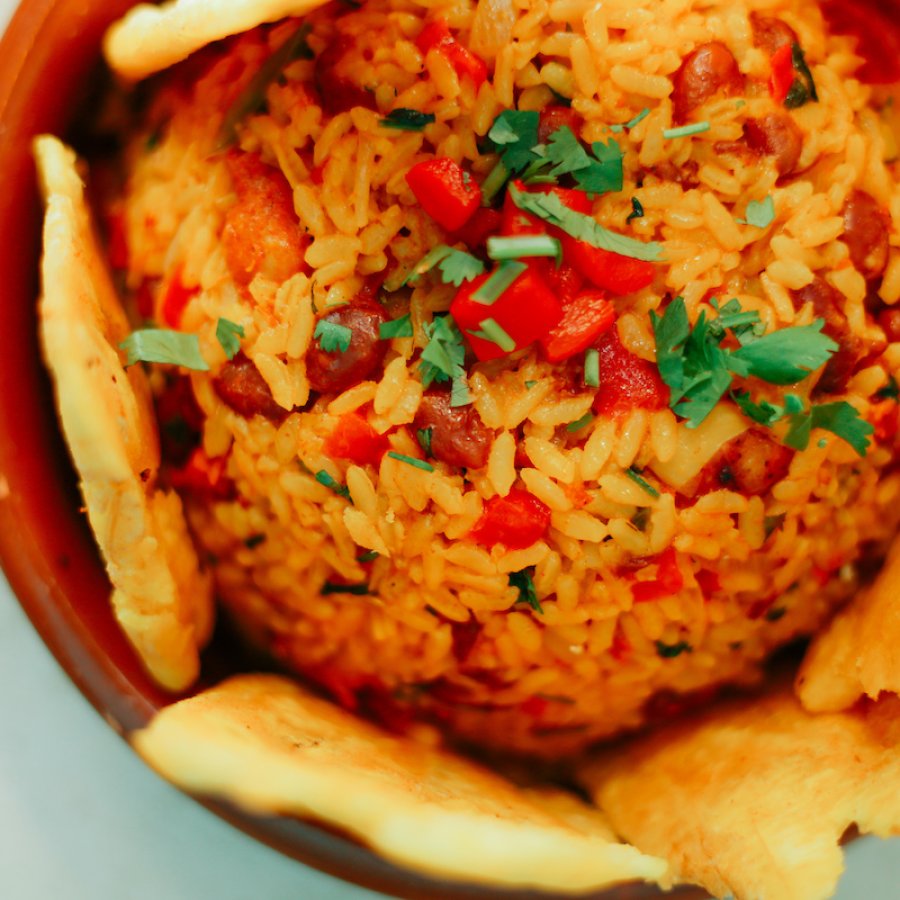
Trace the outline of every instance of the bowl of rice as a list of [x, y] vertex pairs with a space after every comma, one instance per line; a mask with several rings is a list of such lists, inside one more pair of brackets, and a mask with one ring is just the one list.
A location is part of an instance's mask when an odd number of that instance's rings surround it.
[[[4, 43], [32, 49], [5, 66], [0, 103], [12, 187], [0, 210], [13, 283], [3, 357], [2, 554], [7, 575], [45, 639], [78, 684], [156, 770], [269, 841], [317, 866], [402, 896], [475, 896], [513, 890], [570, 894], [695, 883], [717, 896], [829, 897], [841, 868], [838, 840], [850, 825], [884, 835], [900, 829], [900, 813], [888, 800], [900, 775], [896, 596], [900, 559], [890, 548], [900, 520], [900, 312], [898, 35], [884, 7], [833, 0], [646, 0], [274, 2], [265, 6], [176, 1], [92, 11], [23, 6]], [[44, 203], [40, 289], [36, 285], [40, 190]], [[44, 94], [65, 73], [65, 92]]]

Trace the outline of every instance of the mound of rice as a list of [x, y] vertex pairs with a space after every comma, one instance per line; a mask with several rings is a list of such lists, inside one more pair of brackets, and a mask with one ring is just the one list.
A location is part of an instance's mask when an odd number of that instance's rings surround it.
[[[857, 586], [861, 564], [878, 559], [900, 518], [895, 375], [900, 367], [900, 326], [891, 309], [900, 299], [900, 197], [891, 162], [896, 143], [872, 89], [853, 78], [858, 62], [846, 38], [829, 36], [816, 4], [805, 0], [468, 0], [452, 5], [412, 0], [368, 0], [363, 6], [331, 4], [299, 22], [287, 20], [214, 45], [156, 79], [125, 152], [126, 187], [107, 203], [113, 261], [122, 270], [140, 315], [161, 327], [197, 335], [209, 372], [153, 366], [170, 482], [178, 488], [223, 604], [252, 638], [348, 706], [372, 713], [392, 727], [431, 721], [466, 741], [548, 757], [566, 754], [670, 712], [724, 684], [752, 682], [772, 649], [816, 630]], [[411, 166], [447, 157], [483, 186], [505, 147], [487, 138], [499, 116], [511, 108], [558, 116], [588, 148], [615, 141], [622, 152], [623, 189], [589, 195], [593, 219], [613, 232], [662, 245], [651, 284], [609, 297], [616, 321], [599, 342], [599, 388], [584, 377], [585, 353], [552, 364], [534, 343], [484, 362], [467, 353], [464, 378], [472, 403], [449, 406], [448, 383], [429, 383], [420, 357], [459, 289], [434, 270], [407, 281], [419, 261], [439, 244], [466, 249], [467, 238], [446, 231], [427, 213], [406, 178]], [[652, 312], [662, 314], [680, 295], [692, 324], [734, 298], [770, 333], [823, 319], [839, 348], [826, 367], [792, 386], [739, 380], [757, 401], [833, 404], [875, 427], [863, 454], [821, 416], [804, 444], [787, 434], [788, 414], [771, 427], [745, 416], [727, 393], [695, 429], [670, 405], [658, 374]], [[547, 521], [528, 544], [486, 535], [485, 516], [493, 501], [526, 493]], [[319, 322], [354, 326], [353, 309], [379, 322], [410, 316], [411, 332], [341, 351]], [[623, 359], [656, 383], [658, 402], [605, 402]], [[716, 82], [691, 55], [706, 45], [734, 58], [729, 80]], [[801, 101], [776, 99], [775, 56], [787, 63]], [[392, 110], [412, 110], [435, 119], [408, 130], [382, 124]], [[334, 374], [343, 352], [375, 360], [345, 379]], [[423, 50], [422, 30], [441, 19], [450, 38]], [[221, 340], [224, 319], [241, 350]], [[472, 238], [467, 248], [484, 261], [483, 245]]]

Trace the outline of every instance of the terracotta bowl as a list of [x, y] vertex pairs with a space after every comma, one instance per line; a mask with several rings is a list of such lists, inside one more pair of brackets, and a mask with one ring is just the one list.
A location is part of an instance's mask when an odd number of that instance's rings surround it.
[[[81, 510], [75, 477], [56, 422], [50, 385], [38, 353], [35, 312], [41, 213], [30, 149], [31, 137], [42, 132], [66, 135], [82, 103], [101, 72], [98, 47], [105, 27], [131, 5], [133, 0], [24, 0], [0, 45], [0, 169], [4, 174], [4, 188], [0, 195], [0, 270], [5, 274], [0, 333], [0, 560], [11, 585], [38, 632], [74, 682], [116, 731], [123, 735], [147, 722], [153, 711], [173, 701], [147, 678], [114, 621], [108, 604], [109, 584]], [[292, 819], [253, 817], [225, 805], [209, 803], [211, 809], [258, 839], [316, 868], [376, 890], [409, 898], [548, 898], [548, 894], [501, 891], [431, 880], [394, 867], [346, 837], [316, 825]], [[882, 81], [899, 78], [900, 48], [896, 19], [900, 0], [869, 0], [864, 8], [847, 0], [828, 0], [846, 28], [863, 27], [872, 37], [870, 74]], [[220, 639], [204, 655], [205, 680], [240, 669], [241, 658]], [[623, 900], [661, 896], [653, 889], [634, 887], [605, 892], [596, 897]]]

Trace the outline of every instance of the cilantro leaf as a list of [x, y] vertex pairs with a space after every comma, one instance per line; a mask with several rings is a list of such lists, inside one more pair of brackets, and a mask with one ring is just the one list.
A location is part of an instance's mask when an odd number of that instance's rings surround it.
[[519, 571], [510, 573], [508, 577], [508, 581], [509, 585], [516, 588], [519, 593], [516, 603], [525, 603], [538, 613], [543, 614], [543, 609], [537, 595], [536, 590], [531, 572], [527, 568]]
[[539, 144], [538, 131], [540, 114], [536, 111], [528, 110], [506, 110], [498, 115], [487, 135], [500, 152], [502, 162], [508, 173], [515, 174], [523, 170], [538, 158], [532, 149]]
[[762, 201], [758, 201], [750, 200], [747, 204], [744, 219], [737, 219], [738, 222], [754, 226], [760, 228], [765, 228], [774, 221], [775, 215], [774, 199], [768, 194]]
[[465, 353], [462, 335], [452, 318], [448, 316], [436, 316], [430, 324], [425, 326], [425, 332], [429, 340], [421, 354], [419, 366], [423, 387], [427, 389], [433, 382], [445, 382], [451, 380], [464, 379], [465, 375], [464, 361]]
[[126, 367], [141, 361], [176, 365], [199, 371], [208, 371], [209, 366], [200, 353], [198, 335], [163, 329], [149, 328], [134, 331], [118, 346], [126, 352]]
[[223, 318], [219, 318], [216, 327], [216, 336], [226, 355], [229, 360], [233, 359], [240, 349], [240, 338], [245, 336], [244, 328], [242, 326]]
[[451, 400], [450, 405], [454, 408], [464, 406], [473, 402], [473, 398], [469, 389], [466, 377], [463, 375], [452, 378], [451, 389]]
[[413, 337], [413, 329], [409, 312], [406, 315], [390, 321], [381, 323], [379, 330], [379, 339], [386, 340], [399, 337]]
[[[785, 328], [756, 338], [729, 354], [730, 369], [743, 376], [754, 376], [774, 384], [787, 385], [801, 380], [827, 361], [838, 348], [837, 344], [822, 332], [824, 320], [818, 319], [809, 325]], [[737, 368], [732, 365], [735, 360], [741, 364]]]
[[568, 234], [593, 246], [633, 258], [648, 261], [655, 261], [661, 258], [662, 246], [656, 242], [644, 243], [608, 230], [595, 221], [592, 217], [571, 210], [554, 194], [527, 193], [512, 186], [509, 193], [516, 206], [561, 229]]
[[857, 410], [844, 400], [830, 403], [814, 405], [807, 411], [792, 414], [790, 427], [784, 443], [796, 449], [805, 449], [808, 445], [812, 429], [818, 428], [828, 431], [845, 440], [861, 456], [865, 456], [870, 442], [869, 438], [875, 428], [867, 421], [861, 418]]
[[747, 391], [732, 391], [731, 397], [745, 415], [754, 421], [765, 426], [769, 427], [783, 417], [785, 408], [763, 401], [755, 403]]
[[349, 349], [353, 331], [348, 327], [321, 318], [317, 323], [313, 335], [318, 340], [322, 350], [329, 353], [338, 351], [343, 353]]
[[485, 265], [481, 260], [468, 252], [453, 249], [439, 262], [438, 267], [442, 275], [442, 281], [458, 287], [465, 281], [472, 281], [485, 271]]
[[591, 161], [590, 165], [582, 171], [575, 171], [574, 177], [579, 187], [591, 194], [598, 194], [621, 191], [623, 187], [623, 154], [616, 140], [611, 139], [605, 144], [601, 141], [592, 143], [592, 150], [596, 159]]
[[426, 125], [435, 122], [435, 115], [408, 108], [396, 108], [387, 114], [387, 116], [379, 121], [380, 126], [397, 130], [412, 131], [422, 131]]
[[632, 211], [626, 219], [626, 223], [629, 223], [635, 219], [643, 218], [645, 214], [644, 208], [637, 197], [631, 197]]

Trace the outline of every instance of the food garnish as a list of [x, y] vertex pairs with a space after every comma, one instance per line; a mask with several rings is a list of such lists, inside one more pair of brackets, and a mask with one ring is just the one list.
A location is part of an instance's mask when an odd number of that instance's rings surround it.
[[150, 362], [176, 365], [198, 371], [209, 371], [209, 366], [200, 353], [198, 335], [158, 328], [147, 328], [134, 331], [118, 345], [126, 352], [126, 367], [141, 362]]

